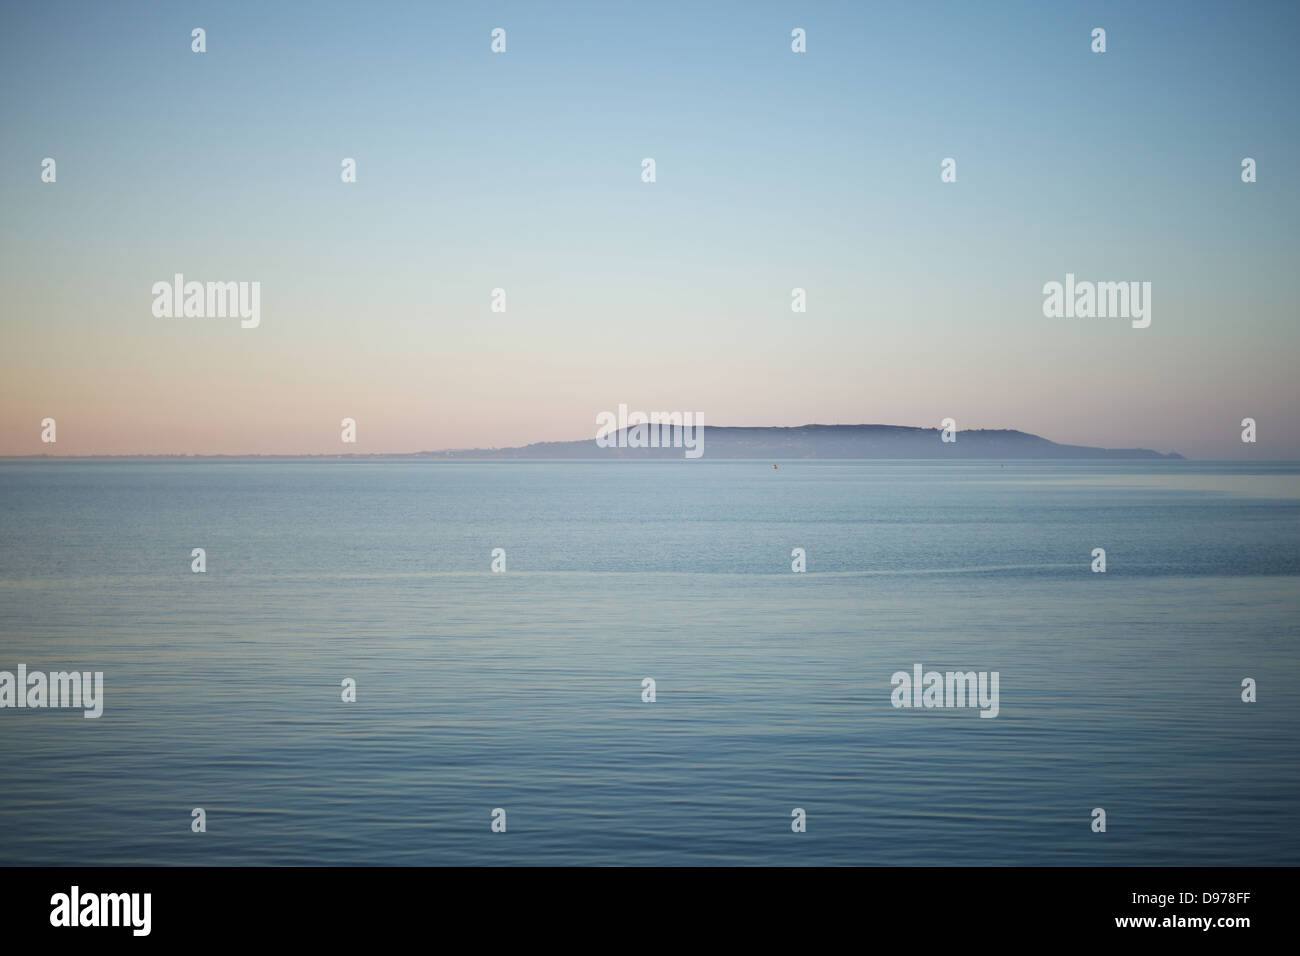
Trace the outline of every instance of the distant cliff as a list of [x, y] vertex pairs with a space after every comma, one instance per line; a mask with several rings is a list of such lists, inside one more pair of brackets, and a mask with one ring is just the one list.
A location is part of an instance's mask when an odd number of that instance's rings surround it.
[[[813, 425], [793, 427], [741, 427], [701, 426], [704, 459], [1182, 459], [1177, 453], [1164, 454], [1146, 449], [1113, 449], [1059, 444], [1038, 436], [1011, 429], [957, 431], [955, 442], [943, 443], [938, 429], [885, 425]], [[684, 458], [678, 429], [664, 426], [663, 433], [676, 447], [599, 447], [595, 440], [536, 443], [517, 448], [432, 451], [418, 453], [415, 457], [471, 459], [622, 459], [632, 460]], [[609, 439], [623, 445], [631, 428], [610, 434]], [[694, 430], [687, 429], [687, 440], [694, 442]]]

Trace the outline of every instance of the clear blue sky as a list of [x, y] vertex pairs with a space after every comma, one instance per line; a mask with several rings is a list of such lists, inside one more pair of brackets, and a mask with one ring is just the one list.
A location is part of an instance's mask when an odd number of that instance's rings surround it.
[[[1300, 458], [1295, 361], [1298, 352], [1296, 3], [68, 3], [6, 4], [0, 14], [0, 203], [4, 220], [0, 270], [0, 454], [40, 453], [38, 420], [58, 417], [61, 453], [337, 451], [341, 417], [360, 422], [358, 451], [398, 451], [590, 437], [601, 409], [697, 410], [709, 424], [881, 423], [1022, 428], [1063, 442], [1159, 448], [1197, 457]], [[194, 280], [260, 280], [263, 321], [255, 331], [218, 319], [155, 319], [149, 287], [179, 272]], [[1082, 279], [1151, 281], [1152, 326], [1138, 331], [1121, 319], [1044, 319], [1041, 287], [1070, 271]], [[1259, 445], [1241, 446], [1239, 421], [1258, 419]], [[339, 182], [342, 157], [357, 159], [358, 183]], [[489, 52], [491, 28], [507, 29], [508, 52]], [[1258, 183], [1240, 182], [1242, 157], [1258, 160]], [[807, 289], [808, 313], [790, 312], [791, 288]], [[807, 29], [807, 54], [790, 52], [791, 28]], [[958, 182], [939, 182], [942, 158], [957, 159]], [[190, 52], [191, 28], [207, 29], [207, 53]], [[1107, 53], [1090, 52], [1091, 28], [1107, 29]], [[56, 185], [39, 181], [44, 156], [58, 161]], [[640, 182], [641, 158], [656, 159], [658, 182]], [[489, 311], [494, 287], [507, 289], [507, 313]]]

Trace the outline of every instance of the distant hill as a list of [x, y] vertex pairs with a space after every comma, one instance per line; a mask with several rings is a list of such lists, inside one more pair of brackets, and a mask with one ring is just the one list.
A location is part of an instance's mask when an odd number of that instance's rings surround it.
[[[703, 459], [1182, 459], [1181, 455], [1144, 449], [1113, 449], [1059, 444], [1036, 435], [1008, 429], [958, 430], [955, 443], [942, 443], [939, 429], [884, 425], [811, 425], [792, 427], [743, 427], [703, 426]], [[471, 459], [683, 459], [683, 447], [634, 448], [630, 447], [598, 447], [594, 438], [580, 441], [534, 443], [518, 448], [453, 450], [421, 452], [412, 457]], [[631, 428], [611, 433], [611, 439], [624, 438]], [[677, 440], [677, 430], [664, 425], [664, 433]]]

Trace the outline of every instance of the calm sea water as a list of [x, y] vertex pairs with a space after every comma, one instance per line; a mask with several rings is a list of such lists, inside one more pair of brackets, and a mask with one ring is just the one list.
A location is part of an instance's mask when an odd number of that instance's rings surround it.
[[[1300, 466], [1181, 463], [751, 463], [468, 463], [394, 462], [0, 463], [0, 670], [103, 670], [107, 689], [100, 720], [65, 710], [0, 710], [0, 864], [557, 864], [1300, 864], [1300, 627]], [[890, 675], [913, 666], [1000, 672], [1000, 716], [981, 720], [975, 710], [894, 710]], [[1240, 701], [1242, 677], [1258, 680], [1258, 703]], [[208, 832], [190, 832], [191, 808], [206, 808]], [[1108, 832], [1091, 833], [1091, 808], [1107, 809]], [[1108, 573], [1090, 572], [1092, 548], [1106, 548]], [[790, 832], [791, 808], [807, 810], [807, 833]], [[507, 550], [507, 573], [490, 573], [492, 548]], [[193, 547], [206, 548], [207, 573], [190, 573]], [[791, 573], [792, 548], [807, 549], [807, 573]], [[489, 832], [495, 807], [507, 810], [508, 833]], [[358, 702], [340, 701], [342, 678], [356, 678]], [[657, 680], [657, 701], [641, 702], [642, 678]]]

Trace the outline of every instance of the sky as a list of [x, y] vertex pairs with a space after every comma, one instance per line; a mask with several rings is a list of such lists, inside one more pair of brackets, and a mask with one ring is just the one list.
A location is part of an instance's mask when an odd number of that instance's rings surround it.
[[[1022, 429], [1064, 443], [1176, 451], [1192, 458], [1300, 459], [1298, 229], [1296, 3], [625, 3], [48, 2], [0, 7], [0, 455], [393, 453], [593, 438], [601, 410], [692, 411], [710, 425], [888, 424]], [[1043, 285], [1078, 280], [1151, 282], [1151, 326], [1140, 330], [1123, 318], [1045, 318]], [[260, 325], [243, 329], [238, 318], [154, 316], [152, 286], [180, 272], [189, 281], [260, 282]], [[341, 444], [341, 419], [356, 420], [356, 444]], [[57, 420], [57, 443], [41, 443], [43, 418]], [[1244, 417], [1257, 421], [1257, 443], [1241, 443]], [[1242, 158], [1256, 160], [1258, 181], [1242, 183]], [[356, 183], [340, 181], [343, 158], [356, 159]], [[206, 53], [191, 52], [192, 28], [206, 30]], [[792, 312], [792, 288], [806, 289], [807, 312]], [[955, 159], [957, 182], [940, 182], [941, 162]], [[806, 30], [806, 53], [791, 52], [793, 28]], [[1091, 51], [1093, 28], [1106, 29], [1106, 53]], [[56, 182], [41, 182], [43, 158], [56, 159]], [[655, 159], [656, 182], [642, 182], [643, 158]], [[496, 27], [506, 30], [506, 52], [490, 51]], [[505, 312], [491, 310], [495, 288], [505, 289]]]

